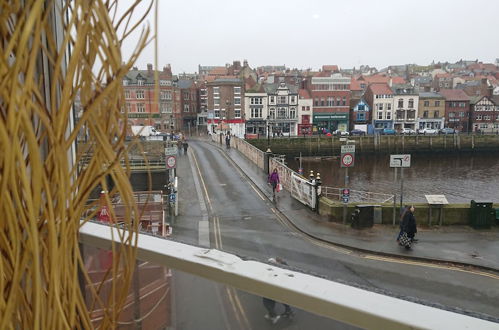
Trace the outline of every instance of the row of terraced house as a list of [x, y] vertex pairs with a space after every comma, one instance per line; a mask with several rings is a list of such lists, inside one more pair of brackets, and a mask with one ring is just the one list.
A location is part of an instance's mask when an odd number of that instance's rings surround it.
[[[290, 69], [283, 66], [268, 66], [251, 69], [247, 62], [235, 61], [224, 66], [199, 66], [198, 73], [174, 75], [169, 65], [156, 72], [149, 63], [146, 70], [133, 69], [124, 77], [125, 103], [129, 125], [151, 125], [162, 131], [206, 132], [225, 131], [241, 137], [251, 137], [272, 135], [306, 135], [338, 130], [345, 131], [358, 127], [367, 127], [373, 132], [388, 128], [399, 130], [406, 128], [414, 129], [451, 127], [463, 132], [477, 131], [488, 132], [499, 132], [499, 70], [497, 64], [484, 64], [477, 61], [462, 61], [452, 64], [434, 64], [425, 67], [410, 65], [389, 67], [380, 71], [364, 65], [357, 69], [341, 70], [335, 65], [324, 65], [319, 71]], [[155, 90], [155, 76], [159, 81], [159, 91]]]

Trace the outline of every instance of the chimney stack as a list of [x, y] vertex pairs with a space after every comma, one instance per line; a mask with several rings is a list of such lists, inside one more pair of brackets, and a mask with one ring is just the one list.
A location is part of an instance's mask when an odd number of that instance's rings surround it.
[[153, 65], [151, 64], [147, 64], [147, 69], [149, 73], [152, 73], [153, 67]]

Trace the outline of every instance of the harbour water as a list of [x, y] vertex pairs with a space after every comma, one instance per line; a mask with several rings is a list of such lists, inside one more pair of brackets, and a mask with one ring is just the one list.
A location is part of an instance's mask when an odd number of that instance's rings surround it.
[[[411, 168], [404, 168], [404, 201], [411, 202], [427, 202], [424, 195], [433, 194], [444, 194], [450, 203], [469, 203], [472, 199], [483, 202], [499, 202], [499, 153], [491, 154], [428, 154], [412, 155]], [[394, 168], [389, 168], [389, 155], [366, 155], [355, 157], [354, 167], [349, 169], [350, 189], [400, 195], [400, 168], [395, 181]], [[323, 186], [340, 187], [344, 186], [345, 169], [340, 167], [339, 157], [325, 159], [315, 158], [302, 158], [302, 166], [307, 177], [311, 170], [320, 172]], [[299, 169], [299, 159], [287, 159], [289, 167], [295, 170]]]

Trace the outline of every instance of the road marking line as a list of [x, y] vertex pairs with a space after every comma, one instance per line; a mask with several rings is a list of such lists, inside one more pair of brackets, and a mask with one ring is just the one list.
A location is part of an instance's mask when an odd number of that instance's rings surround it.
[[261, 199], [262, 200], [264, 201], [265, 199], [257, 189], [251, 184], [250, 185], [251, 187], [257, 194]]
[[238, 322], [241, 326], [243, 324], [240, 318], [240, 316], [238, 312], [238, 310], [235, 304], [232, 296], [228, 287], [225, 287], [227, 295], [230, 301], [230, 303], [234, 313], [233, 314], [235, 315]]
[[207, 189], [207, 188], [202, 175], [200, 169], [197, 159], [197, 158], [194, 153], [192, 153], [195, 164], [196, 167], [199, 174], [199, 178], [200, 178], [203, 189], [204, 190], [207, 201], [208, 202], [209, 210], [212, 211], [212, 206]]
[[[200, 206], [201, 214], [201, 218], [198, 223], [198, 244], [206, 247], [210, 247], [210, 238], [208, 216], [208, 211], [206, 205], [200, 185], [198, 172], [197, 174], [196, 169], [195, 163], [191, 161], [190, 164], [191, 170], [193, 177], [194, 182], [197, 196]], [[191, 158], [195, 157], [193, 149], [189, 149], [188, 156]]]
[[231, 290], [234, 296], [234, 298], [238, 307], [242, 317], [245, 324], [248, 329], [251, 329], [251, 327], [248, 319], [244, 308], [243, 308], [240, 300], [238, 296], [237, 291], [233, 288], [231, 288]]
[[482, 271], [476, 271], [463, 269], [455, 266], [450, 266], [428, 263], [430, 262], [418, 261], [406, 260], [394, 258], [372, 255], [367, 255], [363, 256], [359, 256], [366, 259], [382, 261], [396, 263], [418, 266], [422, 266], [430, 268], [442, 269], [447, 270], [453, 270], [471, 274], [484, 276], [499, 280], [499, 276], [491, 273], [487, 273]]

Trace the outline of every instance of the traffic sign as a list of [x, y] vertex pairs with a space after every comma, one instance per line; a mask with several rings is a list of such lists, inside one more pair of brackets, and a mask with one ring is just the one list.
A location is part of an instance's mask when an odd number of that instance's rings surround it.
[[166, 166], [169, 170], [170, 169], [176, 168], [176, 156], [170, 155], [171, 156], [167, 156], [166, 161]]
[[341, 148], [341, 153], [355, 153], [355, 145], [342, 145]]
[[169, 201], [170, 203], [174, 203], [176, 200], [176, 195], [177, 194], [173, 193], [169, 195]]
[[390, 167], [396, 167], [401, 168], [401, 167], [405, 168], [409, 168], [410, 167], [411, 159], [411, 155], [409, 154], [401, 154], [397, 155], [390, 155]]
[[176, 155], [178, 152], [178, 148], [175, 144], [174, 146], [166, 147], [165, 150], [165, 155], [167, 156], [172, 155]]
[[344, 203], [348, 203], [350, 195], [350, 189], [348, 188], [343, 188], [342, 191], [342, 196], [341, 196], [343, 204]]
[[341, 167], [353, 167], [354, 163], [354, 153], [342, 153], [341, 156]]

